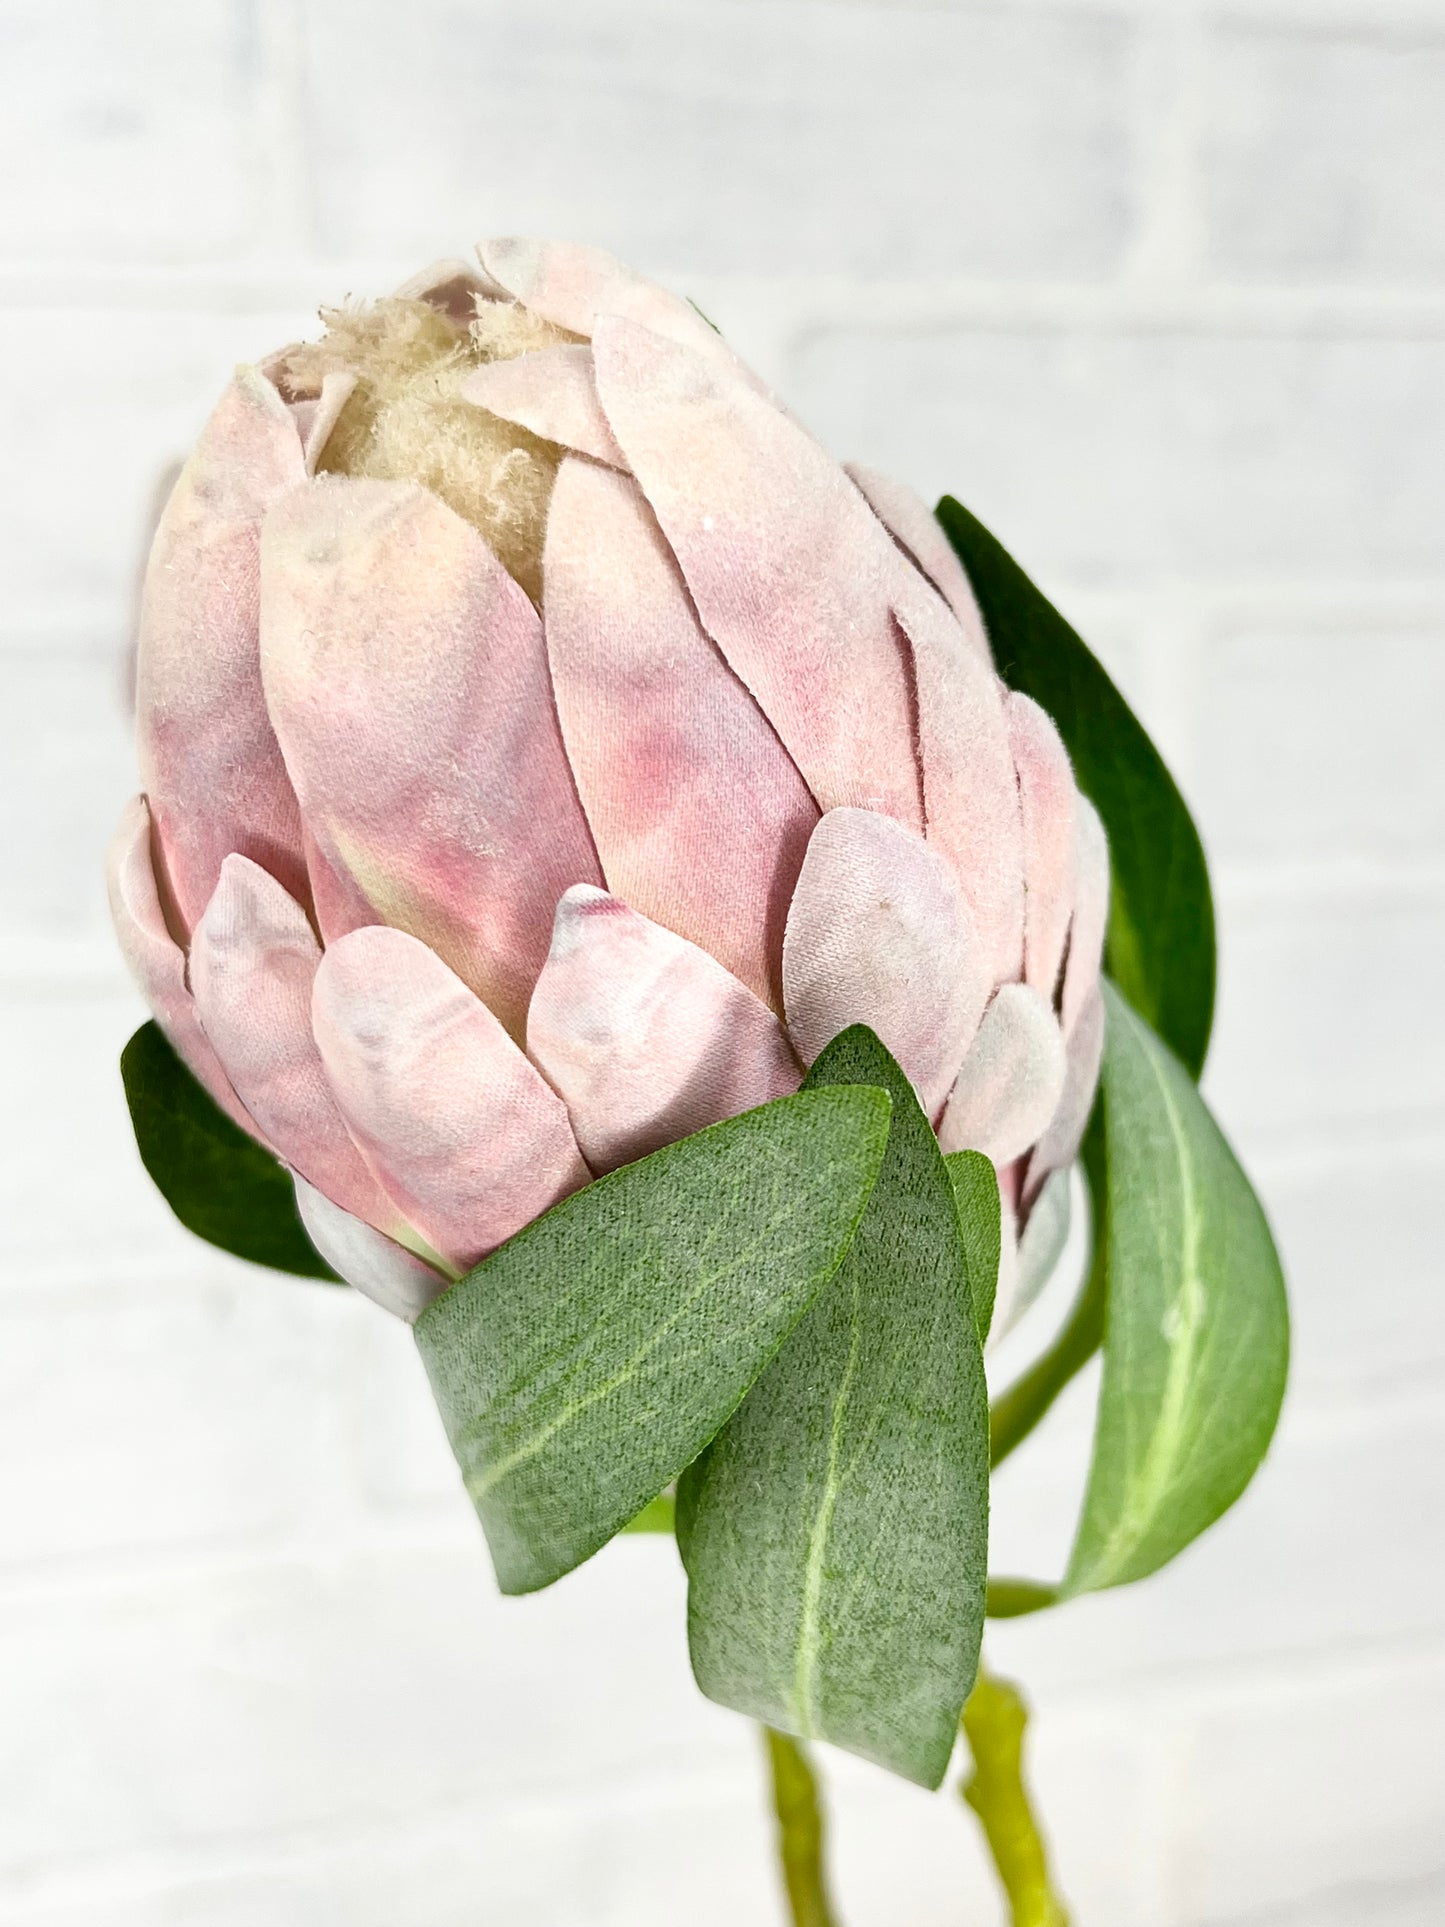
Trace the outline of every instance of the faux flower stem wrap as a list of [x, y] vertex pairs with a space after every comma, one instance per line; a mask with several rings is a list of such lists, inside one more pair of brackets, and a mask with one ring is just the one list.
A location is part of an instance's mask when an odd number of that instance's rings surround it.
[[[928, 1788], [943, 1782], [962, 1718], [977, 1763], [970, 1789], [1018, 1922], [1062, 1923], [1018, 1771], [1022, 1707], [1002, 1683], [975, 1680], [984, 1615], [1020, 1616], [1157, 1570], [1233, 1503], [1268, 1447], [1283, 1391], [1289, 1339], [1282, 1280], [1264, 1214], [1197, 1089], [1214, 1011], [1214, 917], [1202, 843], [1161, 757], [1086, 645], [979, 521], [949, 497], [935, 515], [900, 481], [833, 461], [689, 303], [590, 247], [504, 238], [425, 270], [380, 301], [324, 311], [320, 338], [266, 354], [225, 388], [163, 511], [145, 581], [137, 668], [141, 792], [123, 812], [108, 879], [119, 945], [153, 1013], [122, 1066], [142, 1161], [186, 1227], [249, 1262], [352, 1286], [410, 1324], [505, 1592], [549, 1586], [624, 1532], [676, 1531], [688, 1574], [690, 1655], [703, 1691], [765, 1723], [793, 1919], [827, 1927], [819, 1805], [799, 1738], [840, 1744]], [[987, 1574], [989, 1478], [1102, 1346], [1094, 1462], [1073, 1552], [1060, 1582]], [[1054, 1341], [988, 1406], [982, 1360], [1082, 1241], [1085, 1280]], [[1078, 1164], [1091, 1209], [1069, 1240]]]

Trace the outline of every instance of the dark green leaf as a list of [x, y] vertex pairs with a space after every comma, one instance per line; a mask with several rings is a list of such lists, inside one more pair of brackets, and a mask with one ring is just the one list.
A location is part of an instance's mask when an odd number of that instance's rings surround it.
[[138, 1149], [145, 1168], [177, 1218], [190, 1231], [211, 1244], [254, 1263], [301, 1276], [334, 1281], [335, 1275], [311, 1245], [298, 1214], [292, 1180], [282, 1165], [226, 1116], [184, 1065], [154, 1021], [136, 1031], [121, 1055], [121, 1071]]
[[690, 1579], [690, 1639], [695, 1675], [708, 1696], [796, 1735], [831, 1740], [929, 1787], [940, 1783], [976, 1668], [984, 1609], [988, 1497], [986, 1388], [959, 1217], [943, 1155], [906, 1079], [871, 1031], [858, 1027], [837, 1038], [814, 1064], [808, 1083], [883, 1085], [894, 1099], [887, 1158], [845, 1264], [721, 1434], [679, 1485], [678, 1538]]
[[1108, 1013], [1103, 1086], [1108, 1155], [1107, 1255], [1108, 1287], [1103, 1375], [1091, 1470], [1080, 1526], [1062, 1591], [1070, 1595], [1140, 1579], [1165, 1564], [1226, 1510], [1244, 1489], [1268, 1447], [1283, 1396], [1288, 1358], [1288, 1315], [1279, 1260], [1258, 1199], [1185, 1070], [1111, 984], [1105, 984]]
[[991, 1160], [981, 1152], [967, 1150], [945, 1155], [945, 1162], [952, 1183], [964, 1241], [965, 1259], [980, 1344], [987, 1340], [995, 1306], [1001, 1249], [1001, 1206], [997, 1174]]
[[572, 1570], [632, 1520], [703, 1449], [837, 1268], [863, 1213], [887, 1144], [889, 1099], [882, 1089], [806, 1091], [704, 1130], [595, 1182], [533, 1222], [434, 1302], [416, 1323], [416, 1336], [450, 1439], [487, 1535], [501, 1589], [509, 1594], [536, 1590]]
[[1037, 701], [1054, 718], [1070, 754], [1079, 785], [1098, 809], [1109, 838], [1114, 881], [1106, 960], [1110, 971], [1128, 998], [1197, 1077], [1205, 1059], [1212, 1020], [1215, 979], [1214, 913], [1205, 858], [1189, 812], [1155, 747], [1094, 655], [990, 533], [955, 499], [944, 496], [936, 513], [974, 586], [1002, 678]]

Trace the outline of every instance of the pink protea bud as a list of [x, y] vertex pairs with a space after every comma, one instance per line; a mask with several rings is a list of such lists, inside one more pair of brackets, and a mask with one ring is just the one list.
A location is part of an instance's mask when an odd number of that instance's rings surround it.
[[1025, 1214], [1049, 1173], [1074, 1157], [1092, 1096], [1102, 1040], [1098, 976], [1109, 883], [1104, 838], [1047, 715], [998, 681], [968, 580], [923, 503], [888, 477], [842, 469], [783, 411], [692, 307], [591, 248], [500, 240], [480, 249], [481, 271], [445, 262], [372, 307], [327, 312], [324, 338], [240, 371], [216, 408], [163, 513], [145, 582], [138, 673], [143, 799], [129, 809], [112, 856], [113, 903], [125, 952], [161, 1024], [206, 1087], [295, 1171], [307, 1226], [340, 1270], [403, 1315], [590, 1176], [795, 1087], [807, 1063], [849, 1023], [869, 1023], [906, 1069], [947, 1150], [977, 1147], [996, 1160], [1010, 1210]]

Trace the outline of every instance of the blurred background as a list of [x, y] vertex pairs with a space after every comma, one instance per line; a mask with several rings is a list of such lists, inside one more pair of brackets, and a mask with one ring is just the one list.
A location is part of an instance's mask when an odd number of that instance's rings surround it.
[[[1445, 1906], [1445, 766], [1445, 0], [406, 0], [0, 0], [0, 767], [6, 839], [0, 917], [0, 1922], [51, 1927], [733, 1927], [778, 1919], [755, 1735], [691, 1687], [676, 1553], [667, 1541], [622, 1541], [546, 1596], [501, 1602], [405, 1329], [360, 1300], [232, 1264], [175, 1226], [134, 1155], [115, 1059], [141, 1012], [110, 943], [100, 880], [102, 846], [135, 779], [121, 692], [129, 606], [152, 486], [197, 429], [233, 365], [309, 329], [318, 301], [382, 291], [416, 266], [498, 231], [598, 241], [692, 295], [832, 448], [969, 502], [1094, 642], [1172, 761], [1212, 853], [1222, 916], [1222, 999], [1208, 1090], [1268, 1199], [1294, 1287], [1296, 1371], [1277, 1448], [1238, 1511], [1155, 1582], [989, 1631], [989, 1656], [1033, 1697], [1035, 1782], [1079, 1927], [1427, 1927]], [[870, 1770], [829, 1756], [839, 1903], [849, 1927], [951, 1927], [1001, 1918], [968, 1813]], [[1086, 1378], [997, 1485], [999, 1569], [1057, 1573], [1084, 1473], [1094, 1380]]]

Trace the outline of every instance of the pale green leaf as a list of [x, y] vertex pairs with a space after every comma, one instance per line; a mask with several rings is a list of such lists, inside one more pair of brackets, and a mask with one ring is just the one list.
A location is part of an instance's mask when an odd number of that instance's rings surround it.
[[990, 1159], [980, 1152], [967, 1150], [945, 1155], [945, 1161], [952, 1183], [964, 1241], [966, 1265], [980, 1343], [987, 1341], [994, 1314], [1001, 1252], [1001, 1205], [997, 1173]]
[[1080, 1527], [1062, 1590], [1070, 1595], [1140, 1579], [1166, 1563], [1225, 1511], [1243, 1491], [1269, 1444], [1282, 1399], [1288, 1361], [1288, 1315], [1279, 1260], [1259, 1201], [1186, 1071], [1112, 985], [1106, 984], [1108, 1026], [1102, 1083], [1107, 1155], [1107, 1299], [1103, 1374], [1092, 1464]]
[[582, 1562], [642, 1511], [704, 1447], [837, 1268], [863, 1213], [887, 1143], [889, 1099], [881, 1089], [808, 1090], [707, 1129], [588, 1185], [527, 1227], [428, 1307], [414, 1328], [445, 1426], [485, 1529], [501, 1589], [514, 1594], [544, 1587]]
[[888, 1152], [861, 1226], [843, 1266], [718, 1438], [679, 1485], [678, 1537], [690, 1578], [690, 1639], [695, 1675], [708, 1696], [798, 1736], [830, 1740], [930, 1787], [940, 1783], [977, 1665], [986, 1584], [988, 1441], [986, 1389], [962, 1232], [950, 1177], [933, 1133], [901, 1071], [871, 1032], [858, 1026], [834, 1041], [815, 1064], [808, 1083], [883, 1085], [894, 1099]]

